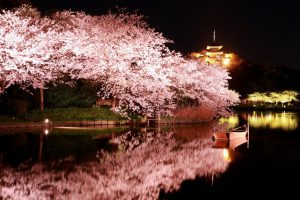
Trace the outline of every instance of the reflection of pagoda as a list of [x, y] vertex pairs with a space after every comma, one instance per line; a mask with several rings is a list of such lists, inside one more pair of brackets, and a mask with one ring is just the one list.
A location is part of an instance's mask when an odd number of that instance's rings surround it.
[[216, 40], [216, 33], [214, 29], [213, 36], [213, 42], [207, 46], [205, 50], [203, 50], [199, 53], [195, 52], [194, 51], [191, 55], [192, 58], [200, 59], [198, 60], [204, 61], [210, 64], [223, 66], [224, 67], [230, 67], [234, 65], [237, 65], [239, 61], [240, 62], [236, 55], [232, 53], [225, 53], [221, 50], [223, 46], [217, 43]]

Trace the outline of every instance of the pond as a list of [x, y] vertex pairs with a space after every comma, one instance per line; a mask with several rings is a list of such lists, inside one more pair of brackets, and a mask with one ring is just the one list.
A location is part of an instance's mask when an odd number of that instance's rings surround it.
[[[41, 130], [0, 130], [0, 199], [120, 199], [185, 199], [189, 197], [203, 197], [203, 194], [218, 195], [224, 192], [241, 191], [251, 194], [255, 192], [289, 193], [296, 193], [298, 184], [293, 183], [300, 178], [300, 155], [299, 113], [286, 112], [249, 112], [231, 116], [230, 118], [224, 118], [217, 122], [194, 125], [161, 126], [155, 128], [103, 127], [77, 128], [59, 127]], [[236, 145], [222, 148], [213, 148], [212, 134], [214, 130], [238, 126], [250, 122], [250, 137]]]

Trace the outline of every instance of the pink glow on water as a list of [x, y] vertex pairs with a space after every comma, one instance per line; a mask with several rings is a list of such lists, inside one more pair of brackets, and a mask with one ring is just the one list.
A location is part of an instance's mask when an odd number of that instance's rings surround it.
[[157, 199], [160, 190], [171, 191], [179, 189], [181, 183], [187, 179], [193, 179], [197, 176], [205, 176], [222, 173], [228, 166], [228, 162], [224, 161], [222, 153], [222, 149], [215, 149], [211, 148], [211, 139], [204, 135], [200, 137], [193, 135], [193, 139], [188, 139], [184, 142], [175, 139], [181, 133], [165, 132], [148, 132], [137, 136], [129, 132], [111, 140], [111, 142], [117, 144], [120, 150], [115, 153], [111, 154], [104, 152], [98, 152], [98, 161], [84, 164], [77, 166], [72, 170], [66, 171], [59, 171], [51, 170], [47, 167], [43, 165], [34, 165], [31, 169], [23, 171], [14, 170], [7, 168], [2, 169], [1, 174], [1, 188], [0, 193], [2, 197], [14, 199], [47, 199], [53, 197], [60, 199], [130, 199], [134, 198], [143, 199]]

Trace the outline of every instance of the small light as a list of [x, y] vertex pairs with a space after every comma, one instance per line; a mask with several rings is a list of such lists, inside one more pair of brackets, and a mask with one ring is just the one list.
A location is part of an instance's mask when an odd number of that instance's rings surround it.
[[229, 58], [225, 58], [223, 61], [223, 65], [228, 66], [230, 63], [230, 59]]
[[45, 119], [45, 123], [49, 123], [49, 119]]
[[44, 132], [45, 135], [48, 135], [49, 134], [49, 130], [47, 129], [45, 129]]

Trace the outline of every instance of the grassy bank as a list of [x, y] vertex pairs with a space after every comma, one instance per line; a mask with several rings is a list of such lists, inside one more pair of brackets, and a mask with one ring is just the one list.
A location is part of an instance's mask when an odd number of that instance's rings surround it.
[[21, 117], [13, 116], [8, 116], [0, 115], [0, 123], [6, 123], [27, 122], [39, 122], [43, 121], [43, 119], [47, 118], [54, 122], [74, 121], [87, 120], [118, 120], [125, 119], [125, 118], [112, 112], [109, 108], [100, 108], [96, 107], [98, 108], [66, 108], [46, 109], [42, 114], [42, 112], [38, 110], [34, 110], [29, 112], [25, 115]]
[[[125, 120], [127, 119], [113, 112], [107, 107], [83, 108], [74, 107], [72, 108], [62, 108], [46, 109], [43, 113], [38, 110], [34, 110], [30, 111], [23, 116], [14, 116], [0, 115], [0, 124], [16, 123], [35, 122], [42, 122], [46, 118], [53, 122], [81, 121], [98, 121], [105, 120], [114, 121]], [[162, 123], [170, 122], [175, 123], [189, 123], [204, 122], [211, 121], [214, 115], [214, 113], [210, 109], [203, 107], [194, 107], [192, 108], [184, 108], [177, 111], [173, 117], [169, 117], [163, 116], [160, 118]], [[137, 116], [130, 117], [135, 120], [141, 119]]]

